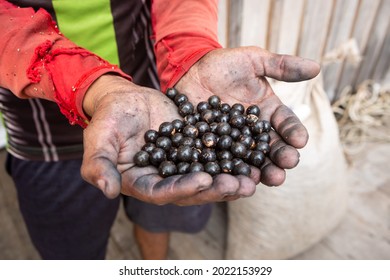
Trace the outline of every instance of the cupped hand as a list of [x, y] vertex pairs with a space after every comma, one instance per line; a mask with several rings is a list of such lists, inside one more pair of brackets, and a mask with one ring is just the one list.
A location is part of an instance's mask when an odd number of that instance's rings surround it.
[[84, 179], [102, 190], [107, 197], [113, 198], [122, 193], [146, 202], [160, 205], [168, 203], [173, 203], [179, 205], [195, 205], [218, 201], [229, 200], [252, 195], [255, 190], [255, 184], [247, 178], [228, 176], [214, 180], [209, 174], [202, 172], [183, 175], [177, 175], [166, 178], [159, 177], [157, 168], [151, 166], [145, 167], [137, 167], [133, 160], [134, 154], [140, 150], [145, 142], [144, 137], [145, 131], [149, 129], [158, 130], [159, 125], [165, 121], [171, 121], [180, 117], [175, 104], [159, 91], [138, 86], [118, 76], [104, 75], [95, 82], [88, 91], [82, 105], [86, 113], [92, 117], [88, 126], [84, 131], [84, 153], [81, 173]]
[[218, 95], [222, 101], [230, 104], [241, 103], [246, 107], [253, 104], [259, 105], [261, 112], [261, 119], [270, 121], [274, 129], [271, 133], [271, 149], [269, 157], [261, 168], [260, 182], [270, 186], [276, 186], [282, 184], [285, 179], [285, 170], [296, 166], [299, 161], [299, 153], [297, 149], [303, 148], [306, 144], [309, 136], [305, 127], [294, 113], [285, 105], [281, 101], [273, 91], [266, 77], [287, 82], [294, 82], [306, 80], [313, 78], [320, 72], [320, 66], [316, 62], [294, 56], [274, 54], [258, 47], [241, 47], [229, 49], [218, 49], [211, 51], [194, 64], [175, 86], [177, 90], [187, 95], [194, 104], [207, 100], [210, 95]]

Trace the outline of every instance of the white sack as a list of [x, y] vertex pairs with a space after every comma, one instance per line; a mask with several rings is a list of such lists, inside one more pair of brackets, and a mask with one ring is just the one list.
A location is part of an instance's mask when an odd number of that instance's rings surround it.
[[339, 139], [338, 128], [327, 96], [323, 89], [321, 76], [308, 82], [296, 83], [288, 83], [277, 82], [271, 86], [286, 105], [290, 106], [308, 129], [310, 137], [307, 146], [300, 151], [300, 162], [296, 168], [287, 171], [287, 177], [285, 183], [278, 187], [268, 187], [260, 184], [254, 196], [228, 203], [228, 235], [226, 259], [286, 259], [304, 251], [327, 235], [338, 224], [346, 210], [347, 202], [347, 166]]

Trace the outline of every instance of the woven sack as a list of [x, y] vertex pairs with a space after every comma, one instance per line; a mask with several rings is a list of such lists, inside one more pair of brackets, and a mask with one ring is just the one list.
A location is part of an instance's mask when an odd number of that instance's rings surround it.
[[310, 137], [307, 146], [300, 151], [300, 162], [296, 168], [288, 170], [285, 183], [278, 187], [268, 187], [260, 184], [252, 197], [235, 201], [228, 203], [228, 230], [226, 254], [226, 259], [288, 259], [302, 252], [325, 237], [340, 221], [346, 211], [348, 193], [347, 180], [347, 166], [339, 139], [338, 128], [327, 96], [323, 89], [322, 76], [307, 82], [289, 84], [278, 82], [271, 84], [274, 90], [286, 105], [290, 106], [308, 129]]

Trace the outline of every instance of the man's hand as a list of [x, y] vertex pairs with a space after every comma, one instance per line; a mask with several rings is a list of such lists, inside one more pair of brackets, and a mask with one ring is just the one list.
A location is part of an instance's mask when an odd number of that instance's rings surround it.
[[299, 156], [297, 149], [304, 147], [309, 139], [307, 131], [295, 114], [286, 106], [280, 100], [275, 94], [267, 81], [266, 77], [288, 82], [296, 82], [314, 78], [320, 72], [320, 66], [315, 62], [292, 56], [274, 54], [257, 47], [241, 47], [232, 49], [216, 49], [207, 54], [195, 64], [188, 71], [175, 86], [180, 92], [185, 93], [194, 104], [207, 100], [210, 95], [218, 95], [222, 101], [230, 104], [241, 103], [246, 107], [253, 104], [259, 105], [261, 112], [261, 119], [270, 121], [276, 132], [271, 132], [271, 144], [270, 159], [265, 162], [261, 169], [261, 182], [267, 185], [274, 186], [282, 184], [285, 179], [285, 169], [292, 168], [298, 164]]
[[172, 176], [164, 179], [158, 175], [158, 170], [152, 166], [140, 168], [134, 164], [133, 157], [140, 150], [144, 143], [144, 134], [147, 129], [157, 129], [163, 121], [171, 121], [180, 117], [176, 105], [163, 94], [155, 90], [138, 86], [118, 76], [104, 75], [97, 80], [89, 89], [83, 101], [83, 107], [86, 113], [93, 117], [84, 132], [84, 155], [81, 171], [83, 178], [103, 191], [107, 197], [113, 198], [122, 193], [153, 204], [160, 204], [173, 203], [179, 205], [193, 205], [233, 199], [252, 195], [255, 190], [255, 185], [252, 180], [244, 176], [237, 178], [230, 176], [221, 176], [215, 180], [208, 174], [203, 172]]

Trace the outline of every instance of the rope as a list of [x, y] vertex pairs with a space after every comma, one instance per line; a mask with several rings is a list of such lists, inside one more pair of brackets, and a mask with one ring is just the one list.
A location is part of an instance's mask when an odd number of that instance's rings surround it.
[[345, 151], [348, 155], [354, 155], [362, 151], [366, 142], [390, 142], [390, 91], [381, 88], [379, 84], [369, 80], [361, 84], [355, 93], [350, 85], [341, 92], [339, 99], [331, 106], [336, 117], [339, 126], [341, 143], [342, 143]]

